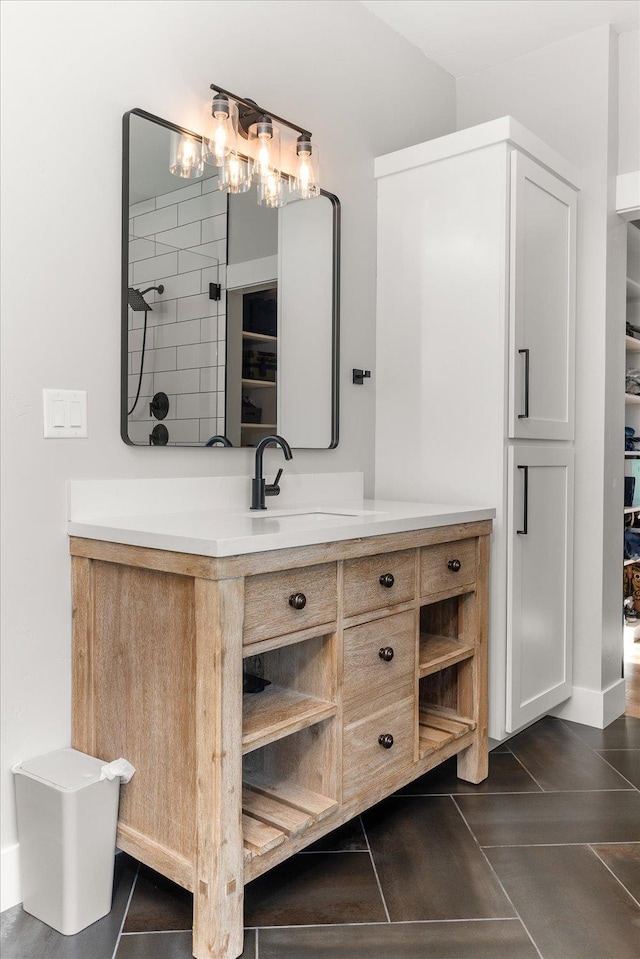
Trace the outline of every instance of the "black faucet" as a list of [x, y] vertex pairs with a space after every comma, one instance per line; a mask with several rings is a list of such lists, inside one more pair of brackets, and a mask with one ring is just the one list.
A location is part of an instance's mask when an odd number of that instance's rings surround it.
[[257, 444], [255, 460], [255, 473], [252, 483], [252, 510], [263, 510], [267, 508], [265, 504], [265, 496], [279, 495], [280, 489], [278, 482], [282, 473], [282, 469], [279, 470], [273, 483], [267, 485], [263, 476], [263, 452], [266, 447], [273, 444], [280, 446], [287, 461], [291, 460], [293, 456], [290, 446], [284, 438], [278, 435], [270, 435], [265, 437]]
[[227, 447], [232, 447], [232, 443], [228, 439], [226, 436], [220, 435], [213, 435], [205, 444], [206, 447], [212, 447], [217, 444]]

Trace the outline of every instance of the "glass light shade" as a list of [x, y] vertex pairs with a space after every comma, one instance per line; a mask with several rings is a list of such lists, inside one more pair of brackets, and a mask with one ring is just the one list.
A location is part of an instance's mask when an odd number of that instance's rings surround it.
[[289, 179], [281, 176], [277, 173], [271, 173], [263, 180], [259, 180], [257, 184], [257, 199], [258, 205], [274, 208], [283, 207], [289, 200]]
[[224, 190], [232, 194], [237, 194], [247, 192], [252, 185], [253, 167], [252, 161], [246, 159], [240, 156], [237, 153], [233, 152], [227, 155], [221, 168], [218, 178], [218, 183], [219, 189]]
[[224, 95], [216, 94], [213, 99], [205, 104], [202, 147], [202, 160], [210, 165], [222, 166], [227, 156], [236, 150], [237, 144], [238, 118], [238, 111], [237, 104]]
[[203, 175], [203, 163], [201, 157], [201, 144], [200, 139], [190, 135], [172, 131], [170, 147], [170, 171], [173, 175], [185, 178], [196, 178]]
[[303, 199], [311, 198], [320, 195], [319, 163], [318, 148], [308, 137], [302, 136], [297, 140], [296, 150], [297, 156], [296, 173], [292, 189], [296, 195]]
[[254, 178], [259, 182], [264, 182], [275, 173], [280, 174], [280, 130], [267, 116], [263, 116], [255, 123], [250, 126], [248, 131], [249, 153], [254, 159]]

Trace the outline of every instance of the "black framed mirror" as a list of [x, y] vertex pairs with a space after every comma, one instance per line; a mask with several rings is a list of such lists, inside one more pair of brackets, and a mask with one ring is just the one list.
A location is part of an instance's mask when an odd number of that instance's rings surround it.
[[321, 190], [320, 196], [273, 209], [257, 205], [255, 186], [243, 194], [228, 194], [218, 188], [218, 168], [206, 165], [191, 179], [170, 173], [171, 137], [190, 137], [198, 148], [200, 136], [137, 108], [123, 116], [121, 437], [128, 445], [218, 448], [256, 445], [267, 433], [280, 432], [294, 448], [324, 449], [337, 447], [339, 426], [339, 379], [340, 202], [336, 196]]

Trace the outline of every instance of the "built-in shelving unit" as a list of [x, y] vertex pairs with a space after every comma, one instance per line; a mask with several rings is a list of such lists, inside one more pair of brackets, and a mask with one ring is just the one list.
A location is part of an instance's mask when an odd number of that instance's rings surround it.
[[[627, 267], [626, 290], [626, 321], [636, 327], [640, 327], [640, 229], [630, 222], [627, 226]], [[640, 415], [637, 408], [640, 404], [640, 396], [625, 393], [625, 426], [633, 427], [640, 436]], [[640, 339], [625, 333], [626, 365], [627, 370], [640, 368]], [[625, 527], [637, 529], [640, 525], [640, 505], [624, 507]], [[640, 456], [640, 449], [624, 452], [627, 476], [632, 473], [636, 458]], [[640, 558], [623, 559], [623, 566], [627, 567], [640, 562]], [[637, 500], [637, 492], [638, 480], [636, 480], [635, 502]]]

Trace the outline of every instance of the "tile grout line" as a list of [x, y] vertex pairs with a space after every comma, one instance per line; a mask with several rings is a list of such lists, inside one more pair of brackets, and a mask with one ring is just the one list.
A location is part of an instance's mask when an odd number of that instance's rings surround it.
[[140, 863], [138, 863], [136, 871], [131, 888], [123, 914], [122, 920], [115, 944], [111, 959], [116, 959], [116, 956], [122, 936], [124, 926], [139, 874], [140, 867]]
[[461, 809], [455, 799], [451, 797], [453, 803], [481, 854], [484, 858], [491, 872], [495, 878], [506, 899], [513, 909], [517, 917], [530, 940], [540, 959], [544, 959], [533, 937], [515, 905], [506, 890], [501, 880], [472, 830]]
[[[487, 844], [480, 847], [484, 849], [515, 848], [525, 848], [572, 847], [590, 845], [586, 842], [565, 843], [551, 842], [546, 843], [519, 843], [497, 844]], [[621, 846], [628, 845], [640, 845], [640, 840], [629, 840], [611, 841], [603, 840], [599, 842], [596, 840], [596, 844]]]
[[[296, 924], [290, 925], [277, 925], [258, 927], [245, 927], [259, 931], [268, 931], [272, 929], [318, 929], [381, 926], [388, 924], [383, 921], [372, 922], [357, 922]], [[521, 922], [519, 916], [510, 916], [508, 917], [472, 918], [444, 919], [420, 920], [399, 920], [389, 923], [395, 926], [404, 925], [420, 925], [466, 923], [487, 923], [511, 921], [516, 922]], [[137, 935], [152, 934], [154, 933], [135, 933]], [[129, 933], [125, 935], [134, 935], [134, 933]]]
[[640, 791], [623, 773], [614, 766], [604, 757], [600, 754], [596, 753], [606, 764], [627, 782], [631, 787], [637, 791]]
[[387, 922], [391, 923], [390, 915], [388, 910], [375, 863], [372, 853], [367, 833], [361, 816], [358, 817], [364, 835], [367, 846], [367, 848], [381, 898], [387, 920]]
[[542, 793], [546, 792], [538, 781], [527, 768], [522, 760], [511, 750], [509, 750], [510, 752], [528, 775], [532, 778], [533, 782], [537, 785]]
[[631, 898], [636, 905], [640, 907], [640, 903], [624, 884], [621, 879], [617, 876], [592, 845], [587, 845], [590, 850], [605, 867], [610, 872], [613, 877]]

